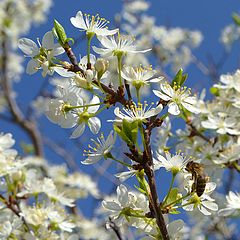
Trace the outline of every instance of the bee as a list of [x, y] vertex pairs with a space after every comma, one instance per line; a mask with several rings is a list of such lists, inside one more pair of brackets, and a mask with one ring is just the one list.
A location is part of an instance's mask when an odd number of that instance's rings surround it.
[[205, 175], [204, 170], [202, 164], [197, 163], [192, 161], [191, 161], [189, 162], [188, 162], [185, 169], [192, 174], [192, 180], [194, 180], [194, 182], [192, 186], [191, 192], [193, 192], [195, 191], [199, 198], [202, 194], [203, 194], [205, 190], [206, 184], [209, 180], [209, 177]]

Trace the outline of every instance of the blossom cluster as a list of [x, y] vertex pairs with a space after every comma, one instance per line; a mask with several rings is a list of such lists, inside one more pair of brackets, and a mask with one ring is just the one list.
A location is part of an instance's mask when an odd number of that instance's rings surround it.
[[[71, 129], [70, 137], [78, 146], [90, 139], [91, 143], [82, 153], [81, 163], [100, 172], [108, 164], [115, 163], [110, 181], [117, 182], [116, 191], [107, 196], [106, 191], [99, 190], [97, 177], [93, 178], [77, 169], [78, 162], [70, 172], [66, 165], [52, 165], [39, 156], [22, 156], [12, 148], [15, 142], [11, 134], [0, 133], [0, 208], [1, 214], [0, 239], [105, 239], [122, 238], [139, 239], [205, 239], [204, 233], [216, 231], [216, 236], [232, 239], [234, 226], [229, 229], [225, 218], [240, 217], [240, 197], [238, 192], [225, 184], [223, 177], [227, 171], [240, 172], [239, 160], [240, 144], [240, 117], [238, 113], [240, 106], [240, 70], [220, 76], [219, 82], [211, 87], [212, 100], [205, 100], [205, 91], [199, 96], [185, 84], [187, 76], [181, 67], [186, 66], [194, 59], [192, 49], [199, 46], [202, 40], [201, 32], [177, 28], [167, 28], [155, 25], [155, 19], [145, 14], [150, 5], [145, 0], [132, 0], [124, 2], [122, 17], [117, 19], [121, 28], [108, 29], [109, 22], [97, 14], [92, 16], [79, 11], [69, 21], [86, 40], [86, 56], [74, 53], [71, 46], [76, 44], [59, 22], [54, 20], [53, 29], [46, 32], [42, 39], [33, 40], [25, 37], [16, 41], [30, 26], [29, 15], [24, 16], [26, 20], [22, 28], [11, 33], [11, 25], [1, 23], [3, 36], [12, 39], [12, 50], [16, 44], [29, 60], [26, 69], [27, 74], [33, 75], [40, 71], [43, 77], [50, 76], [53, 92], [37, 98], [32, 105], [38, 117], [43, 113], [49, 121], [57, 125], [57, 129]], [[33, 1], [2, 1], [0, 5], [5, 9], [8, 2], [16, 11], [12, 21], [18, 21], [26, 4], [32, 7], [33, 22], [41, 22], [45, 13], [51, 4], [47, 1], [38, 9]], [[97, 204], [93, 218], [85, 218], [80, 209], [81, 200], [92, 197]], [[233, 37], [225, 33], [234, 32], [231, 28], [223, 33], [222, 40], [225, 45], [230, 45], [238, 36], [238, 31]], [[192, 217], [196, 223], [194, 227], [183, 222], [182, 212]], [[149, 65], [150, 53], [160, 60], [160, 68]], [[184, 122], [186, 129], [174, 131], [176, 118]], [[163, 72], [162, 68], [169, 65], [176, 74], [170, 78]], [[11, 101], [7, 98], [0, 99], [0, 111], [8, 100], [11, 110]], [[227, 188], [226, 201], [218, 191], [222, 187]], [[25, 125], [15, 113], [15, 119], [28, 130], [32, 128]], [[6, 21], [9, 11], [0, 13]], [[66, 151], [64, 158], [70, 154], [65, 143]], [[89, 132], [91, 138], [83, 138]], [[203, 223], [196, 224], [203, 217]], [[164, 179], [163, 173], [170, 177]], [[13, 79], [9, 74], [9, 81]]]

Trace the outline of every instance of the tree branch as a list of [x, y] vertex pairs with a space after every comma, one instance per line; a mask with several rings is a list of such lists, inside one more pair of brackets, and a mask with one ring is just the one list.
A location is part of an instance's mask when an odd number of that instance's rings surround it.
[[14, 121], [27, 133], [31, 140], [33, 144], [35, 151], [36, 155], [41, 156], [43, 155], [43, 151], [42, 147], [41, 136], [39, 132], [35, 123], [35, 122], [26, 119], [20, 109], [15, 100], [12, 93], [13, 91], [12, 89], [10, 79], [9, 81], [7, 73], [8, 53], [7, 44], [8, 40], [7, 35], [6, 35], [3, 30], [2, 35], [2, 67], [2, 76], [1, 78], [2, 82], [1, 82], [3, 90], [9, 109]]

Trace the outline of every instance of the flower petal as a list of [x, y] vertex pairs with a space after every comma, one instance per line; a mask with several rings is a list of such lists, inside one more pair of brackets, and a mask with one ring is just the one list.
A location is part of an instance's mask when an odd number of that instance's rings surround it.
[[24, 38], [20, 38], [18, 42], [18, 46], [23, 52], [24, 53], [28, 56], [33, 57], [37, 55], [39, 51], [39, 49], [36, 43], [31, 40], [32, 39]]
[[96, 117], [93, 117], [88, 120], [88, 125], [92, 133], [97, 134], [99, 131], [101, 127], [101, 123], [100, 119]]
[[78, 11], [76, 15], [76, 17], [71, 17], [70, 20], [74, 27], [79, 28], [85, 30], [87, 30], [87, 27], [85, 22], [84, 19], [83, 15], [81, 11]]
[[51, 31], [50, 31], [46, 33], [45, 34], [42, 41], [42, 45], [44, 48], [49, 50], [50, 49], [54, 49], [54, 39], [53, 35]]
[[168, 108], [169, 106], [168, 111], [168, 112], [173, 115], [179, 115], [180, 113], [180, 111], [178, 105], [174, 102], [172, 102], [168, 104]]
[[85, 123], [81, 123], [73, 132], [71, 136], [69, 137], [72, 139], [76, 138], [82, 135], [85, 129]]

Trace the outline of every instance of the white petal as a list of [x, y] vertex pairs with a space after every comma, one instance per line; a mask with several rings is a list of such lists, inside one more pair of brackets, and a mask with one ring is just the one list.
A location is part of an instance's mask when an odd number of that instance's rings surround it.
[[112, 54], [112, 50], [111, 49], [107, 49], [99, 48], [94, 46], [92, 47], [94, 51], [95, 52], [100, 55], [103, 55], [107, 57], [107, 56], [111, 56]]
[[[88, 107], [88, 112], [90, 113], [94, 113], [99, 109], [100, 105], [95, 105], [97, 106], [92, 106]], [[89, 103], [89, 105], [92, 104], [96, 104], [100, 103], [100, 99], [96, 96], [95, 95]]]
[[153, 93], [157, 96], [165, 101], [167, 101], [171, 100], [171, 97], [165, 94], [160, 91], [156, 90], [153, 90]]
[[97, 34], [95, 35], [101, 36], [105, 36], [112, 35], [116, 34], [119, 30], [120, 29], [109, 30], [106, 28], [102, 28], [104, 29], [96, 29], [93, 31]]
[[39, 49], [36, 43], [34, 42], [30, 39], [26, 38], [21, 38], [23, 39], [19, 39], [18, 43], [18, 47], [28, 56], [33, 57], [39, 53]]
[[161, 85], [160, 83], [160, 87], [163, 92], [170, 97], [173, 97], [174, 95], [174, 91], [172, 87], [168, 84], [166, 83], [162, 83]]
[[96, 117], [93, 117], [88, 120], [88, 125], [90, 129], [93, 134], [97, 134], [99, 131], [101, 127], [101, 123], [100, 119]]
[[65, 52], [64, 48], [59, 45], [61, 44], [56, 43], [58, 44], [54, 44], [53, 55], [53, 56], [57, 56]]
[[74, 127], [77, 123], [77, 119], [79, 118], [75, 115], [69, 113], [69, 114], [66, 115], [66, 117], [63, 117], [61, 122], [58, 124], [63, 128], [70, 128]]
[[229, 208], [224, 208], [226, 209], [221, 209], [218, 213], [219, 216], [227, 216], [232, 215], [235, 211], [235, 209]]
[[74, 27], [75, 26], [77, 28], [84, 29], [82, 30], [87, 30], [87, 27], [85, 22], [84, 19], [83, 15], [81, 11], [78, 11], [76, 15], [76, 17], [71, 17], [70, 20]]
[[103, 207], [109, 210], [116, 211], [120, 211], [122, 210], [121, 206], [117, 203], [112, 201], [113, 202], [107, 201], [103, 201], [102, 204]]
[[93, 164], [99, 161], [100, 159], [101, 161], [102, 155], [97, 155], [95, 156], [89, 156], [88, 158], [81, 162], [82, 164], [86, 165]]
[[129, 170], [131, 171], [122, 172], [114, 175], [118, 178], [120, 178], [118, 179], [122, 182], [126, 180], [132, 176], [136, 173], [136, 170]]
[[189, 111], [196, 114], [198, 114], [202, 111], [198, 108], [196, 107], [198, 106], [195, 106], [189, 103], [183, 102], [182, 103], [183, 107], [187, 109]]
[[117, 188], [117, 196], [119, 203], [123, 206], [127, 206], [127, 205], [129, 201], [128, 193], [128, 189], [122, 184]]
[[72, 139], [76, 138], [82, 135], [85, 129], [85, 123], [81, 123], [73, 132], [71, 136], [69, 137]]
[[71, 72], [66, 69], [59, 67], [55, 67], [53, 68], [55, 72], [57, 72], [60, 76], [67, 77], [74, 77], [76, 74], [73, 72]]
[[178, 105], [174, 102], [172, 102], [168, 104], [168, 108], [169, 106], [168, 111], [168, 112], [173, 115], [179, 115], [180, 113], [180, 111]]
[[202, 204], [203, 206], [211, 210], [216, 211], [218, 210], [218, 205], [216, 203], [208, 201], [203, 201]]
[[117, 44], [115, 38], [113, 37], [107, 38], [109, 37], [101, 36], [96, 37], [98, 38], [98, 39], [105, 48], [114, 50], [115, 49], [117, 48]]
[[36, 60], [32, 59], [28, 62], [26, 69], [26, 73], [31, 75], [37, 72], [40, 66], [40, 65]]
[[54, 49], [54, 39], [53, 35], [51, 31], [50, 31], [46, 33], [45, 34], [42, 41], [42, 46], [46, 49]]
[[215, 125], [211, 122], [207, 120], [206, 121], [202, 121], [201, 124], [204, 128], [209, 129], [217, 129], [217, 126]]
[[198, 205], [199, 210], [205, 215], [208, 216], [212, 214], [205, 208], [206, 207], [200, 206]]

